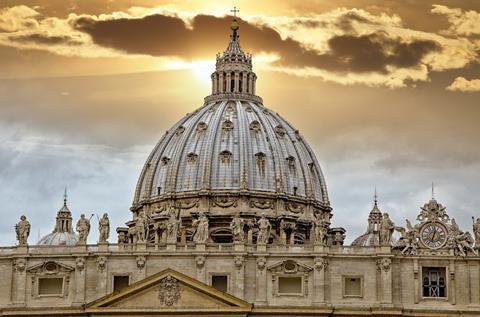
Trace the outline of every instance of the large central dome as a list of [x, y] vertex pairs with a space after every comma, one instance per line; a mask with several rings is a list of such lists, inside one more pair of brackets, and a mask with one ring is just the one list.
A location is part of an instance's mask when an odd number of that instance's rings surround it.
[[141, 203], [167, 195], [182, 194], [198, 194], [202, 192], [217, 193], [241, 193], [247, 191], [252, 193], [271, 194], [278, 196], [289, 196], [296, 199], [302, 198], [328, 204], [327, 192], [320, 168], [313, 153], [296, 130], [282, 118], [259, 103], [245, 100], [221, 100], [208, 103], [193, 113], [189, 114], [168, 131], [159, 142], [148, 159], [139, 181], [135, 204]]
[[229, 44], [224, 53], [217, 56], [216, 69], [212, 76], [212, 94], [205, 98], [205, 104], [197, 110], [187, 115], [166, 132], [147, 159], [138, 181], [132, 208], [135, 219], [141, 211], [159, 221], [172, 208], [179, 210], [179, 216], [188, 223], [192, 216], [199, 212], [207, 213], [211, 222], [211, 226], [226, 229], [232, 214], [247, 214], [254, 218], [264, 212], [272, 221], [284, 216], [293, 221], [300, 220], [308, 222], [318, 215], [329, 221], [331, 214], [325, 181], [320, 167], [311, 149], [296, 129], [278, 114], [266, 108], [255, 92], [256, 76], [252, 69], [252, 58], [241, 49], [237, 32], [238, 24], [234, 20]]

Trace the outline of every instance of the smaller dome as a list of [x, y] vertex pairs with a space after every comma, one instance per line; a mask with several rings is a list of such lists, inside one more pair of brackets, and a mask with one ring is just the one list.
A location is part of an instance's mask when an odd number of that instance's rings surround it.
[[77, 244], [78, 238], [76, 234], [75, 233], [63, 232], [53, 232], [49, 234], [48, 234], [41, 239], [37, 244], [38, 245], [46, 245], [53, 246], [60, 245], [73, 246]]
[[382, 220], [382, 213], [378, 207], [376, 191], [375, 193], [374, 205], [369, 215], [368, 219], [368, 223], [367, 232], [361, 235], [354, 240], [351, 245], [354, 246], [361, 246], [365, 247], [372, 246], [380, 246], [380, 224]]
[[60, 245], [58, 246], [64, 245], [71, 246], [76, 245], [78, 240], [78, 236], [74, 233], [72, 225], [72, 219], [71, 212], [67, 205], [67, 195], [65, 189], [64, 199], [64, 203], [61, 209], [57, 212], [56, 221], [55, 227], [52, 233], [48, 234], [39, 240], [38, 245], [46, 245], [51, 246]]

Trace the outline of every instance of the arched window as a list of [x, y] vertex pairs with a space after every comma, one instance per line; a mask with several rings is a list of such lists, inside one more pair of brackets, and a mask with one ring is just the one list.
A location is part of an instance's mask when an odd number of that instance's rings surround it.
[[243, 75], [242, 71], [239, 75], [239, 92], [242, 93], [243, 91]]

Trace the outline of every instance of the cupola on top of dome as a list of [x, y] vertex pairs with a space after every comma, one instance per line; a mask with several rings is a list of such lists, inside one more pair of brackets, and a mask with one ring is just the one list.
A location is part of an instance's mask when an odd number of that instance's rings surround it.
[[230, 28], [232, 32], [229, 43], [223, 54], [217, 54], [215, 71], [211, 74], [212, 84], [212, 94], [207, 97], [205, 101], [209, 101], [216, 100], [230, 96], [234, 93], [236, 98], [241, 97], [247, 100], [262, 102], [260, 97], [256, 96], [256, 81], [257, 77], [252, 68], [252, 56], [244, 52], [240, 45], [238, 30], [240, 28], [236, 17], [233, 18]]
[[53, 231], [45, 236], [39, 240], [38, 245], [75, 245], [78, 239], [76, 234], [74, 233], [72, 223], [72, 216], [70, 211], [67, 205], [67, 194], [65, 188], [64, 201], [63, 205], [57, 213], [55, 226]]

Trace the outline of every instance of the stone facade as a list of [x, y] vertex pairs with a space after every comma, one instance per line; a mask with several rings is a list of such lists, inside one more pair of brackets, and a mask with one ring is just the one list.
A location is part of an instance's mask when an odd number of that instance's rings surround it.
[[[73, 232], [72, 220], [65, 193], [64, 205], [57, 214], [55, 229], [35, 246], [27, 245], [31, 223], [23, 216], [16, 226], [18, 246], [0, 248], [0, 315], [81, 316], [207, 315], [218, 316], [480, 316], [480, 258], [477, 251], [480, 241], [480, 220], [474, 225], [474, 236], [461, 230], [442, 205], [433, 198], [422, 207], [415, 222], [407, 221], [405, 228], [394, 223], [387, 214], [380, 211], [376, 200], [368, 221], [368, 232], [355, 240], [352, 246], [344, 246], [345, 229], [329, 227], [332, 214], [323, 174], [313, 152], [297, 130], [277, 114], [265, 108], [255, 92], [256, 76], [253, 72], [251, 56], [243, 53], [238, 40], [238, 24], [234, 19], [229, 46], [223, 55], [217, 56], [217, 67], [212, 76], [212, 94], [205, 99], [205, 105], [180, 121], [162, 138], [148, 159], [140, 175], [131, 211], [132, 218], [124, 228], [117, 228], [117, 243], [109, 243], [110, 225], [107, 213], [100, 220], [100, 241], [94, 245], [85, 244], [90, 230], [90, 219], [83, 215], [76, 225], [78, 236]], [[394, 230], [400, 233], [400, 239], [393, 239]]]

